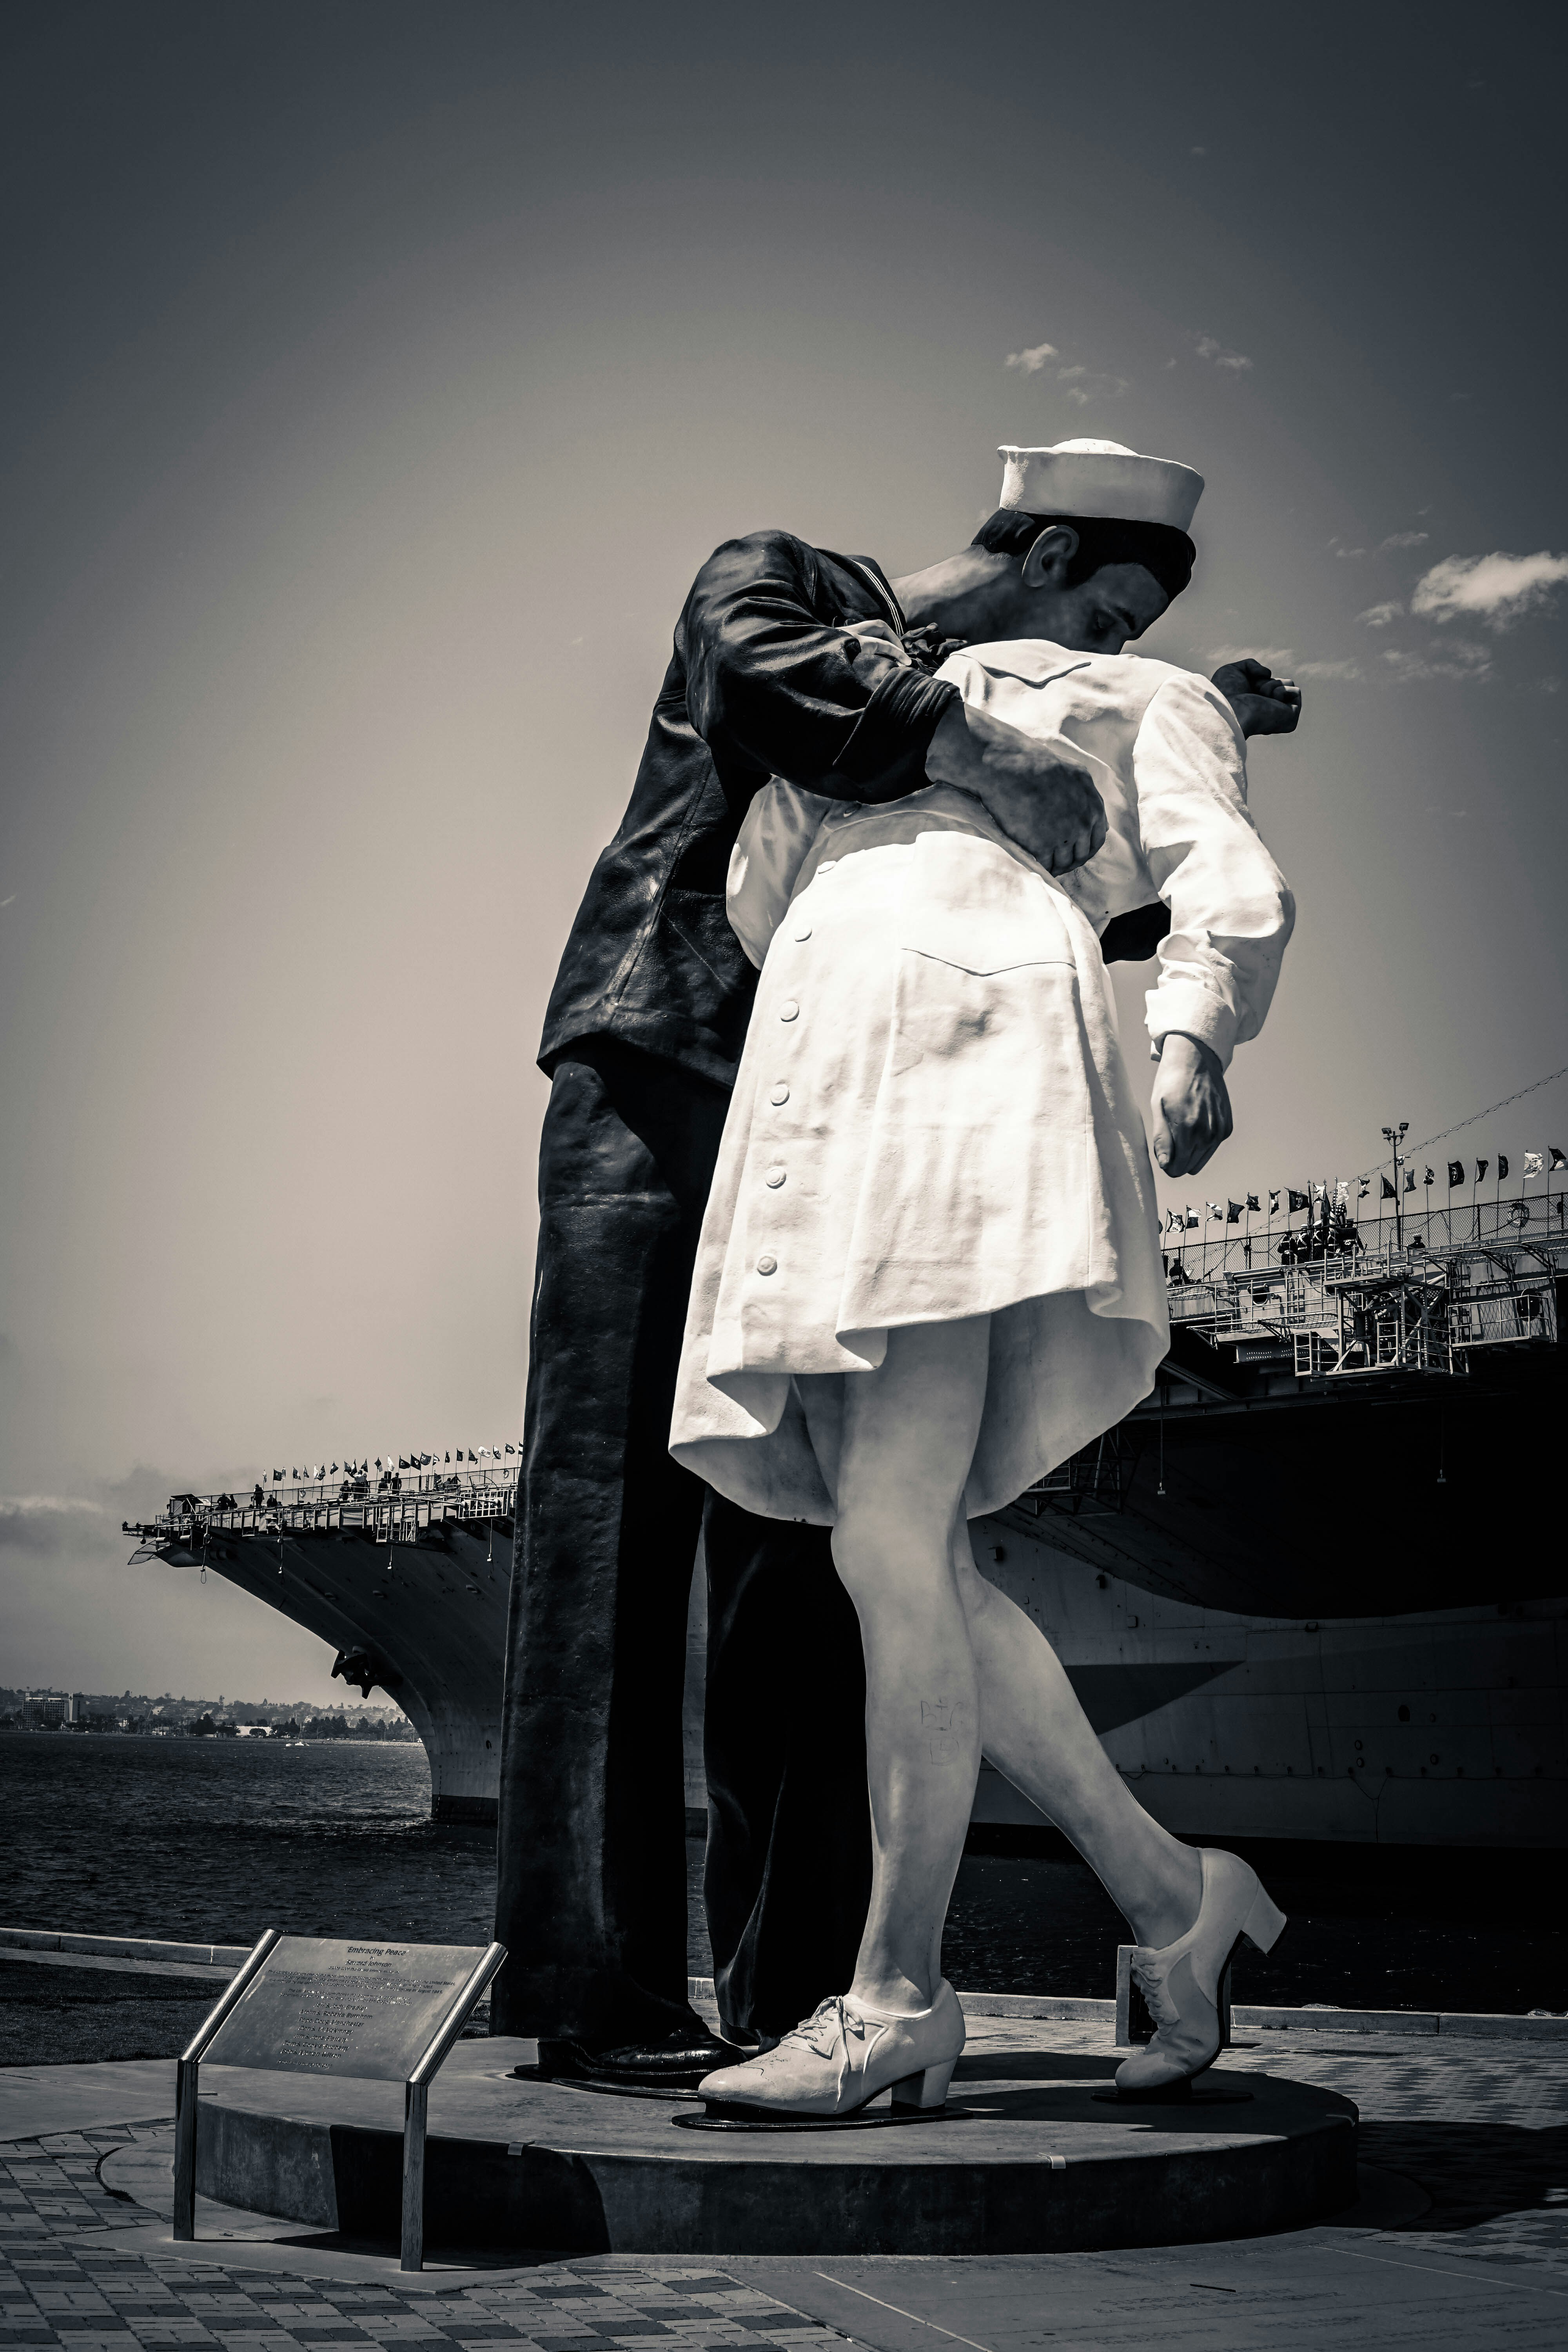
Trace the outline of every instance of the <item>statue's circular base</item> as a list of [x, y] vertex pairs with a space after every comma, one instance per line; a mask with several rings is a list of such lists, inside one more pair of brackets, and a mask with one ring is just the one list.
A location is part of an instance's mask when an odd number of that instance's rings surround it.
[[1178, 2106], [1185, 2109], [1245, 2103], [1254, 2096], [1252, 2090], [1237, 2078], [1215, 2080], [1211, 2073], [1201, 2088], [1184, 2083], [1144, 2091], [1124, 2091], [1115, 2087], [1095, 2091], [1092, 2095], [1096, 2102], [1121, 2106], [1124, 2109], [1152, 2105]]
[[685, 2111], [671, 2118], [677, 2127], [689, 2130], [752, 2133], [832, 2133], [879, 2128], [931, 2126], [959, 2118], [967, 2112], [954, 2103], [934, 2109], [894, 2107], [884, 2098], [844, 2116], [790, 2116], [710, 2104], [703, 2112]]
[[[935, 2129], [767, 2134], [693, 2131], [690, 2104], [613, 2097], [512, 2076], [531, 2045], [484, 2039], [460, 2042], [431, 2092], [426, 2165], [426, 2246], [703, 2254], [987, 2254], [1125, 2248], [1250, 2235], [1323, 2220], [1355, 2198], [1357, 2110], [1333, 2093], [1247, 2071], [1231, 2078], [1251, 2099], [1170, 2105], [1104, 2103], [1118, 2059], [1019, 2046], [998, 2022], [983, 2042], [974, 2039], [953, 2080], [952, 2110]], [[402, 2093], [398, 2085], [203, 2068], [196, 2185], [205, 2195], [311, 2230], [395, 2242], [400, 2210]]]

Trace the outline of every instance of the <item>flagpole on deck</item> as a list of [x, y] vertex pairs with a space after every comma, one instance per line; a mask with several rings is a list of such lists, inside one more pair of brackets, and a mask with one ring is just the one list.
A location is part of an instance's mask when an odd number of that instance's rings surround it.
[[1408, 1120], [1384, 1126], [1382, 1132], [1391, 1150], [1393, 1168], [1394, 1206], [1396, 1251], [1403, 1251], [1402, 1203], [1400, 1194], [1401, 1155], [1400, 1148], [1408, 1127]]

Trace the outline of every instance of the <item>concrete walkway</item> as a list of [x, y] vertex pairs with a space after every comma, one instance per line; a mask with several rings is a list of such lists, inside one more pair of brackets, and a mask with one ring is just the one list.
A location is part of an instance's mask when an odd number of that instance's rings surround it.
[[[434, 2269], [409, 2282], [384, 2249], [352, 2249], [210, 2206], [197, 2219], [205, 2242], [176, 2249], [166, 2233], [171, 2064], [10, 2069], [0, 2084], [0, 2169], [8, 2178], [0, 2286], [5, 2341], [47, 2352], [163, 2352], [219, 2346], [226, 2352], [308, 2352], [419, 2340], [423, 2352], [584, 2352], [610, 2344], [768, 2348], [850, 2341], [875, 2352], [1032, 2352], [1032, 2347], [1138, 2347], [1138, 2352], [1259, 2352], [1283, 2339], [1294, 2347], [1560, 2347], [1568, 2337], [1568, 2051], [1378, 2034], [1289, 2032], [1228, 2053], [1226, 2066], [1269, 2068], [1348, 2095], [1363, 2110], [1363, 2200], [1331, 2225], [1273, 2238], [1110, 2254], [951, 2260], [585, 2258], [502, 2267]], [[1102, 2026], [1018, 2022], [1019, 2044], [1057, 2051], [1105, 2049]]]
[[42, 2133], [77, 2132], [107, 2123], [129, 2123], [174, 2116], [175, 2062], [170, 2059], [68, 2065], [5, 2068], [0, 2071], [0, 2143], [29, 2138]]

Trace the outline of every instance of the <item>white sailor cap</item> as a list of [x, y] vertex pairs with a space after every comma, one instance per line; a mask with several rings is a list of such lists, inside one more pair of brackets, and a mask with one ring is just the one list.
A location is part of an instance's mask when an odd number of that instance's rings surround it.
[[1141, 455], [1108, 440], [1077, 439], [1041, 448], [1003, 445], [998, 451], [1005, 465], [999, 507], [1042, 514], [1069, 515], [1163, 524], [1187, 532], [1205, 486], [1203, 476], [1181, 463]]

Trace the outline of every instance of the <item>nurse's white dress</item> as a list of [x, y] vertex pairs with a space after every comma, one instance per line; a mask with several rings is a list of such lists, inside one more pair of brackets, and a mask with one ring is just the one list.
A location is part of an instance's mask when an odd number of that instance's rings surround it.
[[988, 1394], [965, 1499], [970, 1517], [1002, 1507], [1146, 1396], [1169, 1339], [1150, 1152], [1136, 1091], [1122, 1054], [1098, 934], [1110, 916], [1164, 894], [1174, 916], [1149, 1016], [1156, 1038], [1177, 1026], [1228, 1051], [1260, 1024], [1291, 921], [1290, 899], [1245, 809], [1245, 747], [1228, 706], [1206, 682], [1148, 660], [1084, 656], [1030, 643], [955, 655], [942, 673], [1025, 732], [1067, 738], [1063, 751], [1090, 768], [1105, 799], [1111, 836], [1082, 874], [1056, 881], [1008, 840], [971, 796], [942, 785], [879, 807], [834, 803], [776, 780], [753, 802], [731, 865], [730, 919], [762, 973], [699, 1247], [671, 1433], [674, 1456], [739, 1504], [762, 1515], [831, 1525], [835, 1508], [807, 1433], [796, 1376], [858, 1373], [881, 1364], [892, 1327], [990, 1317]]

